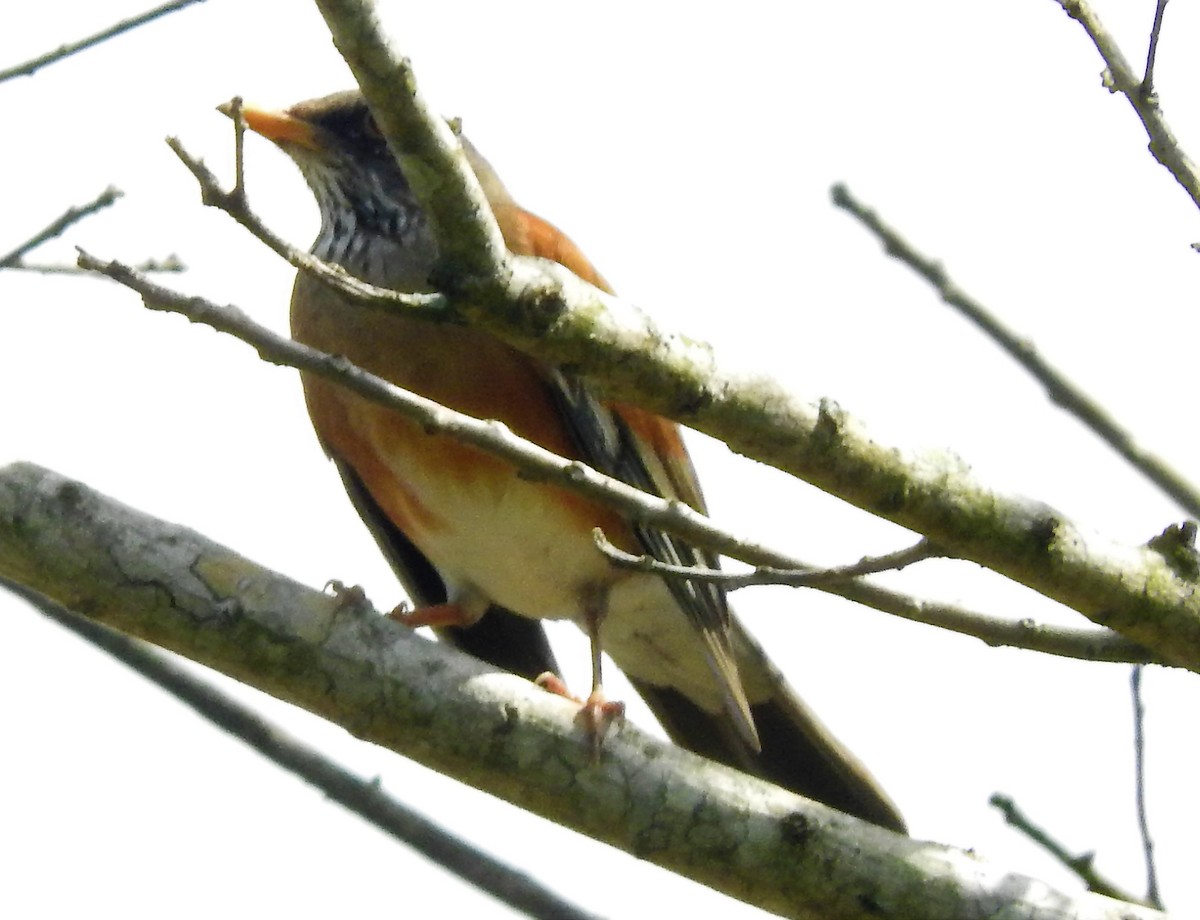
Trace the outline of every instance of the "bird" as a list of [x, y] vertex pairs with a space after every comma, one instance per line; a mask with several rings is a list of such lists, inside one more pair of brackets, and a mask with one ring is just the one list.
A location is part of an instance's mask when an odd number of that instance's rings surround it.
[[[866, 768], [816, 717], [732, 612], [721, 586], [616, 566], [594, 544], [595, 527], [620, 549], [676, 564], [717, 568], [715, 555], [554, 484], [521, 476], [504, 461], [418, 424], [318, 376], [301, 373], [305, 400], [320, 445], [334, 462], [348, 495], [415, 605], [407, 622], [435, 626], [440, 637], [493, 665], [534, 680], [559, 671], [541, 621], [571, 619], [591, 638], [594, 680], [588, 703], [594, 723], [610, 715], [599, 677], [601, 649], [624, 672], [671, 738], [681, 746], [893, 831], [907, 832], [899, 810]], [[705, 502], [678, 424], [643, 409], [602, 399], [588, 382], [532, 357], [477, 328], [363, 308], [302, 270], [294, 282], [290, 319], [295, 340], [346, 359], [391, 383], [478, 418], [498, 420], [521, 437], [649, 492], [705, 512]], [[311, 253], [374, 285], [411, 293], [432, 292], [439, 247], [435, 228], [357, 89], [274, 110], [242, 105], [243, 123], [291, 157], [315, 197], [322, 221]], [[571, 240], [555, 226], [519, 206], [480, 152], [458, 131], [458, 139], [512, 254], [553, 260], [606, 293], [613, 289]]]

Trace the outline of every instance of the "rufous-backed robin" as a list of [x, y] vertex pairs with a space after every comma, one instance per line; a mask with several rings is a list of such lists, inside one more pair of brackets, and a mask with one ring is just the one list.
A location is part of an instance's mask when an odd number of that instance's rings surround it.
[[[615, 567], [598, 551], [591, 532], [598, 525], [616, 545], [667, 561], [715, 566], [715, 558], [673, 537], [626, 521], [619, 513], [556, 486], [518, 476], [507, 463], [443, 434], [431, 434], [407, 419], [317, 376], [303, 375], [309, 412], [321, 444], [337, 465], [349, 495], [418, 607], [416, 622], [456, 622], [441, 633], [480, 658], [530, 678], [556, 668], [539, 619], [568, 618], [584, 628], [631, 680], [674, 740], [684, 746], [891, 829], [904, 830], [900, 814], [862, 765], [818, 721], [731, 613], [720, 588]], [[479, 418], [500, 420], [518, 434], [563, 456], [579, 459], [643, 489], [705, 509], [696, 475], [676, 424], [643, 410], [599, 400], [588, 387], [476, 329], [352, 306], [331, 287], [301, 271], [295, 283], [291, 311], [292, 334], [301, 342], [341, 356], [397, 385]], [[438, 249], [435, 233], [360, 95], [352, 91], [298, 104], [282, 113], [243, 108], [246, 125], [282, 148], [296, 162], [319, 202], [322, 223], [312, 253], [373, 284], [409, 292], [428, 291]], [[512, 253], [553, 259], [604, 291], [609, 286], [574, 244], [554, 226], [517, 206], [485, 159], [464, 139], [464, 148]], [[437, 607], [440, 616], [419, 620], [421, 608]]]

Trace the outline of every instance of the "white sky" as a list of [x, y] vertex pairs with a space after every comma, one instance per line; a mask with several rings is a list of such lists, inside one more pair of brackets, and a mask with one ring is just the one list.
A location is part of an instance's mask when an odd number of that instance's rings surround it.
[[[1099, 88], [1100, 60], [1081, 29], [1051, 0], [989, 5], [956, 2], [777, 4], [646, 4], [468, 3], [384, 4], [386, 17], [438, 108], [457, 116], [523, 203], [564, 227], [622, 292], [669, 326], [717, 341], [728, 358], [768, 370], [808, 397], [831, 396], [887, 442], [955, 451], [987, 482], [1040, 499], [1119, 540], [1140, 543], [1183, 515], [1073, 421], [829, 202], [828, 186], [842, 180], [1166, 456], [1198, 479], [1192, 400], [1199, 226], [1188, 198], [1152, 159], [1129, 106]], [[505, 916], [504, 910], [454, 882], [20, 605], [0, 597], [0, 740], [3, 750], [0, 915], [34, 917], [116, 911], [127, 917], [371, 914]], [[0, 273], [0, 463], [25, 458], [79, 478], [144, 511], [179, 521], [311, 586], [333, 577], [363, 585], [379, 607], [398, 601], [397, 589], [310, 435], [294, 373], [260, 364], [247, 347], [182, 320], [144, 312], [133, 295], [99, 280]], [[999, 789], [1128, 888], [1143, 885], [1132, 803], [1128, 669], [997, 650], [810, 593], [748, 591], [735, 602], [803, 693], [875, 771], [903, 808], [916, 836], [973, 848], [1015, 870], [1073, 885], [1049, 860], [1004, 827], [986, 800]], [[69, 259], [76, 243], [101, 256], [135, 260], [177, 252], [192, 269], [169, 283], [242, 308], [284, 330], [291, 271], [224, 216], [201, 209], [194, 182], [161, 141], [169, 133], [228, 174], [230, 126], [212, 107], [233, 95], [276, 106], [348, 86], [350, 79], [313, 7], [300, 3], [213, 0], [23, 80], [0, 85], [7, 123], [0, 252], [112, 183], [128, 197], [39, 255]], [[271, 717], [592, 910], [615, 917], [648, 917], [667, 902], [682, 915], [740, 917], [756, 913], [431, 774], [286, 705], [243, 691]], [[695, 452], [716, 519], [814, 561], [841, 562], [904, 545], [910, 535], [696, 437]], [[1200, 909], [1194, 878], [1194, 714], [1200, 687], [1192, 675], [1148, 673], [1150, 807], [1166, 901], [1182, 915]], [[942, 562], [899, 573], [890, 583], [1001, 614], [1080, 624], [1073, 613], [965, 564]], [[1170, 6], [1157, 69], [1163, 107], [1186, 148], [1200, 149], [1196, 6]], [[26, 4], [19, 28], [0, 30], [0, 67], [141, 10], [143, 1]], [[251, 200], [280, 233], [306, 246], [316, 231], [316, 208], [286, 158], [252, 138], [247, 154]], [[1132, 60], [1142, 62], [1154, 0], [1109, 0], [1096, 6]], [[574, 639], [564, 654], [577, 682], [587, 680], [584, 646]]]

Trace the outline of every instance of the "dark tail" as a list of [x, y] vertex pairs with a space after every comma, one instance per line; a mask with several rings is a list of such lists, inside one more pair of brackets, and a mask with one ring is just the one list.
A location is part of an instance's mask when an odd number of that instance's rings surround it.
[[901, 813], [863, 764], [843, 746], [800, 698], [762, 652], [761, 648], [735, 624], [741, 649], [738, 662], [746, 687], [770, 687], [769, 693], [751, 695], [751, 708], [761, 743], [761, 751], [752, 750], [723, 713], [711, 713], [699, 707], [677, 691], [638, 682], [635, 686], [676, 744], [701, 755], [763, 778], [801, 795], [896, 832], [907, 833]]

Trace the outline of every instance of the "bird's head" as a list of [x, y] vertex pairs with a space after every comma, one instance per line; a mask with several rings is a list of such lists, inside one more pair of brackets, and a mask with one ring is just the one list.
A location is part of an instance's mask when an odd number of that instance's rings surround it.
[[[358, 90], [349, 91], [299, 103], [279, 112], [246, 106], [241, 109], [247, 127], [278, 145], [296, 163], [318, 202], [322, 228], [312, 247], [312, 253], [378, 285], [412, 288], [422, 283], [436, 257], [436, 243], [425, 215]], [[220, 110], [232, 115], [230, 105]]]

